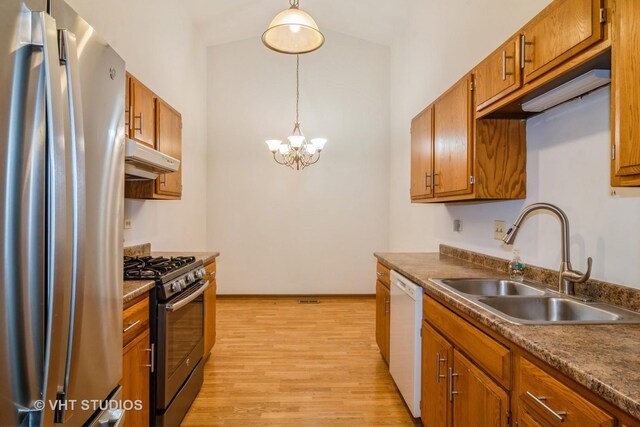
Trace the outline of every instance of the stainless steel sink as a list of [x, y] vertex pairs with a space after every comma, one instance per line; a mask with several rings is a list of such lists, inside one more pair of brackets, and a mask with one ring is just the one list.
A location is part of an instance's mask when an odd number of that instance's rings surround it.
[[545, 291], [533, 287], [519, 282], [504, 279], [482, 278], [473, 278], [469, 279], [444, 279], [439, 282], [454, 290], [465, 294], [487, 296], [530, 295], [528, 296], [544, 295]]
[[478, 302], [485, 304], [512, 318], [520, 320], [538, 322], [612, 322], [621, 320], [621, 316], [609, 311], [583, 303], [567, 299], [547, 296], [545, 297], [525, 297], [516, 299], [503, 297], [487, 297], [479, 298]]
[[434, 283], [450, 290], [466, 300], [479, 306], [510, 322], [518, 324], [544, 325], [559, 324], [640, 324], [640, 314], [611, 305], [603, 303], [587, 302], [542, 288], [533, 287], [531, 283], [521, 283], [499, 278], [475, 278], [459, 279], [429, 279]]

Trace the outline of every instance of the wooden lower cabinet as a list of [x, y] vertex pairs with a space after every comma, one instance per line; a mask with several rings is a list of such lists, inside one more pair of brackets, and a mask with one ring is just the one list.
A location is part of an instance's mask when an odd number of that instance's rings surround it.
[[[135, 410], [127, 411], [125, 418], [125, 425], [130, 426], [145, 426], [150, 424], [150, 412], [151, 408], [150, 395], [150, 380], [153, 352], [150, 341], [150, 332], [148, 325], [132, 339], [130, 339], [123, 349], [123, 359], [122, 398], [128, 401], [141, 402], [141, 410]], [[127, 313], [139, 313], [141, 308], [146, 307], [148, 310], [148, 296], [142, 300], [125, 309], [125, 319]], [[148, 311], [146, 314], [148, 320]]]
[[453, 350], [453, 365], [449, 380], [451, 384], [452, 416], [453, 426], [458, 427], [480, 426], [493, 427], [506, 427], [509, 422], [510, 414], [508, 394], [469, 360], [458, 351]]
[[216, 272], [216, 264], [214, 259], [214, 261], [204, 266], [206, 273], [205, 277], [210, 283], [210, 287], [206, 290], [204, 295], [205, 299], [204, 326], [204, 359], [208, 358], [215, 343], [216, 335], [216, 297], [217, 293]]
[[427, 323], [423, 321], [422, 328], [421, 398], [421, 419], [424, 426], [446, 426], [451, 425], [451, 414], [448, 395], [448, 372], [453, 356], [453, 346]]
[[390, 290], [384, 283], [379, 280], [376, 283], [376, 341], [382, 356], [386, 363], [389, 364], [390, 342]]

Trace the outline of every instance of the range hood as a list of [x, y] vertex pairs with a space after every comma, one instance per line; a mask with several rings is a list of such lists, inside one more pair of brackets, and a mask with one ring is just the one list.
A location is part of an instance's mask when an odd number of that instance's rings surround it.
[[152, 179], [156, 179], [159, 174], [174, 172], [178, 170], [180, 166], [180, 161], [156, 150], [142, 143], [127, 138], [125, 150], [125, 179], [129, 180]]
[[610, 83], [611, 70], [601, 69], [594, 69], [548, 92], [522, 104], [522, 110], [529, 112], [541, 112], [572, 99], [585, 94]]

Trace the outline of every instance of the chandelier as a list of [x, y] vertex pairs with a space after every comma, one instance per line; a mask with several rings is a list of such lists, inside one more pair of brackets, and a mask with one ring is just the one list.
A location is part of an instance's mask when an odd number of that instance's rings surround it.
[[302, 54], [311, 52], [321, 47], [324, 42], [324, 38], [313, 18], [305, 12], [299, 9], [299, 0], [289, 0], [290, 8], [278, 13], [262, 36], [263, 43], [269, 48], [275, 51], [287, 54]]
[[271, 139], [265, 141], [273, 155], [275, 161], [279, 164], [284, 165], [296, 170], [301, 170], [310, 165], [314, 164], [319, 160], [321, 152], [327, 142], [327, 138], [314, 138], [308, 141], [302, 132], [300, 127], [299, 116], [299, 100], [300, 96], [299, 89], [299, 69], [300, 59], [298, 55], [296, 58], [296, 116], [292, 133], [288, 138], [286, 142], [279, 140]]

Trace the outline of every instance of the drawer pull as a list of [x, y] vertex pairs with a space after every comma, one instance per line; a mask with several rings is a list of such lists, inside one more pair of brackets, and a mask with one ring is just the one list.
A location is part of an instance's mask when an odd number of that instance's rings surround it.
[[441, 374], [440, 365], [442, 362], [446, 362], [446, 358], [441, 358], [440, 353], [436, 353], [436, 382], [439, 383], [441, 379], [446, 377], [446, 376]]
[[125, 333], [127, 332], [139, 324], [140, 324], [141, 320], [138, 320], [133, 323], [130, 323], [127, 327], [123, 329], [123, 333]]
[[459, 394], [459, 392], [453, 390], [453, 377], [461, 375], [457, 373], [453, 373], [453, 369], [449, 367], [449, 400], [453, 402], [453, 396]]
[[150, 364], [146, 365], [143, 366], [147, 367], [151, 367], [150, 372], [153, 373], [155, 372], [155, 344], [152, 343], [150, 349], [145, 349], [145, 351], [150, 352]]
[[382, 277], [383, 275], [384, 274], [380, 272], [376, 272], [376, 273], [378, 277]]
[[538, 404], [549, 412], [560, 422], [564, 422], [567, 412], [563, 411], [555, 411], [548, 405], [545, 402], [547, 398], [543, 396], [538, 397], [531, 393], [532, 392], [527, 391], [526, 394], [528, 396], [532, 399]]

